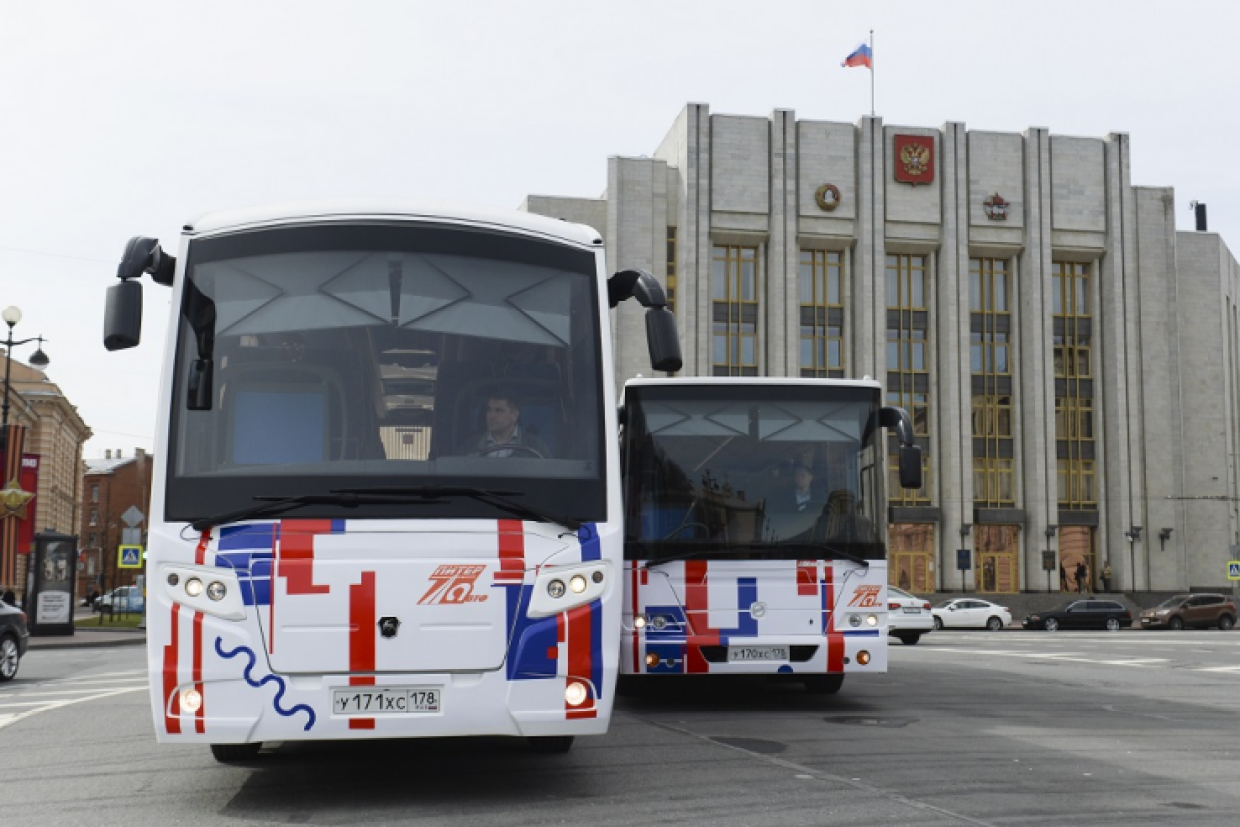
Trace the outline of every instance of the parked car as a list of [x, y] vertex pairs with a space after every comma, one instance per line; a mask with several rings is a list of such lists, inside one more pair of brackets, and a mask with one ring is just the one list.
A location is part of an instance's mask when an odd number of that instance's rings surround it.
[[121, 586], [110, 591], [101, 596], [96, 602], [96, 607], [102, 614], [110, 614], [114, 612], [125, 613], [143, 613], [145, 600], [141, 589], [136, 586]]
[[1044, 629], [1048, 631], [1056, 631], [1060, 629], [1103, 629], [1115, 631], [1132, 625], [1133, 619], [1130, 610], [1120, 602], [1110, 600], [1082, 599], [1065, 603], [1051, 610], [1033, 613], [1025, 618], [1022, 625], [1027, 629]]
[[896, 637], [905, 645], [912, 645], [917, 643], [922, 635], [930, 632], [934, 628], [930, 602], [894, 586], [888, 586], [888, 625], [889, 635]]
[[0, 683], [12, 680], [17, 674], [21, 657], [27, 652], [29, 637], [26, 615], [23, 611], [5, 602], [0, 601]]
[[1011, 623], [1011, 614], [1008, 608], [985, 600], [974, 598], [958, 598], [943, 602], [932, 610], [935, 629], [952, 628], [985, 628], [993, 631], [1003, 629]]
[[1142, 628], [1166, 628], [1177, 630], [1185, 627], [1206, 628], [1215, 626], [1225, 631], [1234, 627], [1237, 616], [1237, 606], [1229, 596], [1215, 593], [1178, 594], [1149, 609], [1142, 610], [1139, 615], [1139, 621]]

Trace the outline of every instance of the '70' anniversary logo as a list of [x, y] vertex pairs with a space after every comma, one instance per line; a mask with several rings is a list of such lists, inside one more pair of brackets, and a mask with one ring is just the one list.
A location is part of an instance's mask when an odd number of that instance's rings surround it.
[[419, 605], [428, 604], [461, 604], [473, 602], [483, 602], [488, 598], [487, 594], [474, 594], [475, 583], [486, 567], [482, 565], [441, 565], [430, 576], [431, 586], [418, 602]]

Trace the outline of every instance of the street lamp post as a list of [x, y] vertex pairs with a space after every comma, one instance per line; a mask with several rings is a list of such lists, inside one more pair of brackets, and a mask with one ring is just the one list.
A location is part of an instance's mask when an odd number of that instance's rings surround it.
[[0, 428], [5, 429], [6, 437], [10, 405], [9, 401], [11, 372], [12, 347], [36, 341], [40, 344], [28, 362], [30, 366], [40, 371], [46, 368], [50, 361], [41, 348], [43, 337], [39, 336], [20, 340], [13, 340], [13, 329], [22, 317], [21, 310], [14, 305], [4, 309], [0, 316], [8, 326], [7, 338], [5, 342], [6, 352], [2, 414], [0, 418]]

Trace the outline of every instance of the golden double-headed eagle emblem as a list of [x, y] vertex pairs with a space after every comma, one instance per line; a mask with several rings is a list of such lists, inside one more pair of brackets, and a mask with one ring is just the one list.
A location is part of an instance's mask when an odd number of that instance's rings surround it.
[[920, 176], [928, 173], [930, 161], [930, 149], [924, 145], [910, 143], [905, 145], [900, 151], [900, 160], [906, 173], [913, 176]]

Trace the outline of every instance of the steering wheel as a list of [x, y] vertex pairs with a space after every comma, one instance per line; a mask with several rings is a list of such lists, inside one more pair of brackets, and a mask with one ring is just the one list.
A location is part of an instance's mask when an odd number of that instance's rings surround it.
[[488, 456], [503, 451], [508, 451], [523, 452], [528, 455], [541, 459], [546, 458], [540, 452], [533, 448], [525, 445], [513, 444], [499, 444], [487, 447], [479, 451], [478, 456]]

